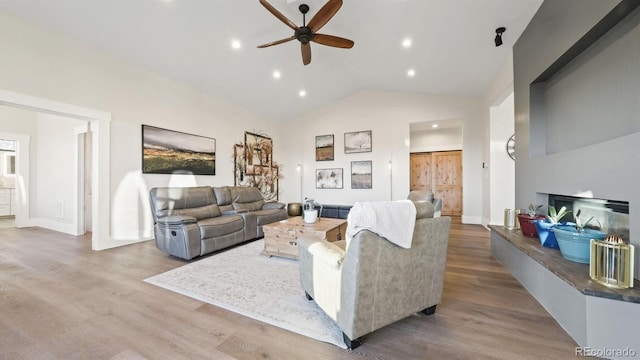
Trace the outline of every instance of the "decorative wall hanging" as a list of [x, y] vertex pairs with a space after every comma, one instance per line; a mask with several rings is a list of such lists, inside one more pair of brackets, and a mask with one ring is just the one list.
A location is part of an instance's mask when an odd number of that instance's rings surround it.
[[343, 168], [334, 168], [332, 169], [316, 169], [316, 189], [343, 189]]
[[364, 131], [345, 133], [344, 136], [344, 150], [345, 154], [353, 153], [370, 152], [372, 151], [372, 130]]
[[142, 169], [142, 173], [167, 174], [213, 175], [215, 175], [216, 145], [215, 139], [146, 125], [142, 125]]
[[372, 161], [351, 161], [351, 189], [372, 189]]
[[244, 143], [238, 143], [234, 145], [234, 186], [253, 186], [259, 188], [266, 201], [278, 200], [280, 171], [281, 166], [277, 162], [273, 160], [273, 143], [270, 137], [258, 133], [245, 132], [245, 138]]
[[332, 134], [330, 135], [326, 135], [316, 136], [316, 161], [334, 161], [334, 135]]

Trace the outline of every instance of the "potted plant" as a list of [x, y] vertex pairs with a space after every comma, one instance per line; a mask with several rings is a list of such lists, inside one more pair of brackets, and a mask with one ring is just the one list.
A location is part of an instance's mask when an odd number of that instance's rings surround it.
[[[557, 225], [551, 229], [555, 234], [562, 256], [566, 259], [571, 261], [588, 264], [590, 261], [590, 239], [603, 240], [607, 233], [595, 229], [585, 228], [594, 218], [593, 216], [585, 222], [581, 218], [581, 209], [574, 215], [575, 225]], [[601, 225], [597, 219], [598, 224]]]
[[522, 233], [526, 236], [535, 237], [537, 236], [537, 233], [535, 225], [535, 221], [541, 219], [545, 219], [544, 215], [537, 214], [537, 212], [543, 205], [537, 205], [529, 204], [528, 212], [524, 213], [517, 214], [518, 219]]
[[535, 223], [536, 230], [542, 246], [552, 248], [559, 248], [559, 246], [556, 239], [555, 234], [551, 229], [555, 226], [559, 224], [561, 219], [566, 215], [572, 211], [567, 210], [565, 206], [561, 207], [558, 212], [554, 206], [549, 206], [549, 213], [545, 219], [536, 220]]

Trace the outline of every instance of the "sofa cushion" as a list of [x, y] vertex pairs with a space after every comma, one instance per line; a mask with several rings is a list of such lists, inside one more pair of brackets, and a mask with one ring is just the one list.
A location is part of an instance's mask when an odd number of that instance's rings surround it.
[[266, 210], [271, 209], [282, 209], [286, 206], [285, 205], [284, 203], [274, 202], [268, 202], [263, 205], [262, 209]]
[[249, 203], [259, 201], [264, 201], [263, 196], [259, 189], [256, 187], [232, 187], [231, 190], [232, 202], [237, 203]]
[[256, 211], [261, 209], [265, 202], [261, 193], [258, 188], [254, 187], [232, 187], [231, 190], [231, 194], [233, 209], [238, 210]]
[[416, 219], [429, 218], [433, 218], [435, 210], [434, 205], [430, 202], [421, 201], [417, 202], [413, 202], [416, 207]]
[[261, 209], [265, 202], [263, 200], [259, 200], [261, 201], [257, 201], [248, 203], [238, 203], [234, 202], [232, 207], [236, 210], [255, 211], [257, 211]]
[[169, 215], [171, 216], [164, 217], [157, 220], [158, 224], [169, 225], [179, 225], [192, 223], [196, 223], [197, 219], [193, 217], [189, 216]]
[[151, 200], [154, 210], [154, 215], [156, 219], [172, 215], [191, 216], [199, 220], [213, 217], [217, 217], [221, 215], [215, 196], [211, 187], [204, 186], [202, 187], [189, 187], [185, 188], [173, 187], [169, 187], [155, 188], [150, 191]]
[[434, 196], [434, 195], [431, 191], [427, 190], [414, 190], [409, 193], [407, 199], [415, 202], [424, 201], [429, 202], [433, 202]]
[[232, 201], [231, 188], [227, 186], [222, 186], [224, 187], [213, 187], [213, 189], [217, 202], [219, 206], [231, 205]]
[[203, 239], [223, 236], [243, 229], [244, 226], [244, 222], [241, 216], [237, 215], [228, 215], [219, 217], [206, 219], [202, 220], [197, 223], [200, 228], [201, 238]]
[[272, 223], [278, 221], [283, 220], [283, 211], [280, 209], [269, 209], [265, 210], [259, 210], [255, 212], [256, 217], [257, 221], [257, 225], [262, 225]]

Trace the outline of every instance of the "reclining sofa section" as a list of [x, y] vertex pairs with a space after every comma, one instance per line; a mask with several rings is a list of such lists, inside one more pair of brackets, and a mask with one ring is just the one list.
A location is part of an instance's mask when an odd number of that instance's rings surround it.
[[265, 202], [259, 190], [254, 187], [203, 187], [164, 187], [150, 189], [150, 201], [154, 222], [154, 230], [156, 245], [159, 249], [171, 255], [188, 260], [249, 240], [263, 237], [262, 225], [289, 218], [284, 203]]

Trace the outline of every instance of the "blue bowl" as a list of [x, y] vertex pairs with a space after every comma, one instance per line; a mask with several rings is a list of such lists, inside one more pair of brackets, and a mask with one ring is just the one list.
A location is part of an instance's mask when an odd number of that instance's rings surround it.
[[536, 220], [535, 223], [536, 228], [539, 239], [542, 246], [552, 248], [558, 249], [559, 247], [555, 234], [551, 229], [558, 224], [553, 224], [545, 220]]
[[566, 259], [575, 262], [589, 264], [590, 260], [590, 239], [602, 240], [607, 235], [604, 232], [591, 229], [584, 229], [583, 232], [578, 232], [575, 226], [569, 226], [557, 225], [552, 230], [555, 234], [562, 256]]

